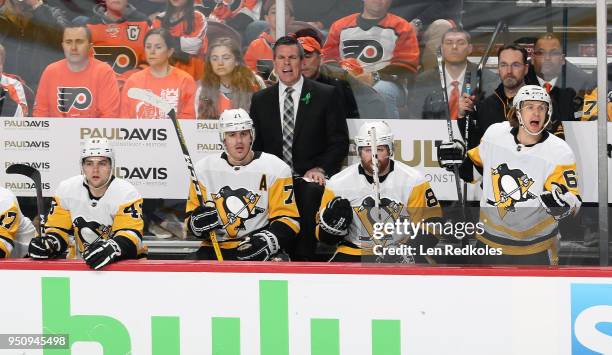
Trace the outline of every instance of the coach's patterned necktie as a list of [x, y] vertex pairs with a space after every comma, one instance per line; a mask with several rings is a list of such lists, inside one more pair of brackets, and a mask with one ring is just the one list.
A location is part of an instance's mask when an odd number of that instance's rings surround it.
[[451, 96], [450, 94], [449, 102], [449, 106], [451, 118], [452, 120], [456, 120], [458, 118], [459, 104], [459, 91], [458, 87], [459, 83], [458, 81], [452, 81], [451, 86], [452, 84]]
[[292, 150], [294, 130], [295, 126], [294, 113], [294, 104], [292, 96], [294, 89], [291, 87], [287, 87], [285, 91], [285, 96], [284, 103], [282, 128], [283, 138], [283, 160], [291, 167], [293, 167], [292, 160]]

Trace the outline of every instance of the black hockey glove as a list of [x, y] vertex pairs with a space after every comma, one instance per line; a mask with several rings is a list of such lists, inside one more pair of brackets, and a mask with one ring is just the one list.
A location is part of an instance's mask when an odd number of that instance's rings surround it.
[[206, 233], [220, 226], [219, 216], [215, 206], [213, 202], [207, 201], [203, 206], [199, 206], [194, 210], [193, 210], [188, 223], [190, 231], [198, 238], [207, 237]]
[[280, 245], [277, 237], [271, 232], [267, 230], [262, 230], [255, 233], [248, 237], [237, 246], [237, 259], [245, 261], [267, 261], [280, 250]]
[[465, 151], [466, 149], [464, 143], [461, 141], [456, 139], [451, 142], [449, 141], [443, 142], [439, 145], [437, 150], [438, 158], [439, 165], [449, 171], [453, 170], [455, 166], [461, 165], [465, 157]]
[[548, 214], [552, 216], [557, 220], [564, 218], [571, 214], [573, 211], [577, 211], [581, 205], [580, 199], [568, 190], [568, 188], [564, 185], [552, 183], [553, 186], [552, 191], [544, 191], [539, 197], [539, 201]]
[[319, 227], [330, 235], [339, 236], [346, 236], [348, 233], [348, 229], [352, 221], [353, 213], [350, 203], [347, 199], [336, 197], [328, 203], [326, 207], [321, 213]]
[[44, 235], [41, 237], [35, 237], [31, 239], [28, 250], [30, 257], [34, 259], [46, 259], [59, 257], [63, 253], [62, 248], [62, 244], [56, 236], [50, 235]]
[[92, 268], [97, 270], [114, 261], [122, 255], [122, 251], [121, 248], [117, 242], [111, 238], [106, 240], [99, 240], [89, 245], [83, 253], [83, 257], [88, 265]]

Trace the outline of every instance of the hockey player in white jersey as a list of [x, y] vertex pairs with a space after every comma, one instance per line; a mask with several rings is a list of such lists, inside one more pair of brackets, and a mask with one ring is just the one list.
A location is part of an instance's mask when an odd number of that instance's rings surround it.
[[[422, 228], [415, 235], [410, 228], [407, 233], [383, 233], [381, 223], [386, 224], [407, 221], [417, 223], [439, 221], [442, 215], [441, 208], [429, 183], [421, 173], [401, 162], [392, 159], [393, 149], [393, 136], [390, 128], [385, 121], [364, 123], [354, 140], [358, 150], [360, 162], [350, 166], [332, 177], [326, 185], [318, 216], [316, 235], [321, 242], [337, 246], [336, 252], [330, 261], [353, 262], [366, 261], [411, 263], [425, 261], [433, 263], [432, 259], [421, 257], [419, 245], [429, 249], [437, 244], [438, 238]], [[379, 197], [375, 190], [375, 181], [371, 148], [371, 130], [375, 129], [378, 164], [379, 188]], [[384, 248], [396, 248], [402, 245], [409, 245], [414, 248], [410, 253], [406, 252], [395, 258], [380, 257]], [[378, 204], [380, 213], [375, 209], [379, 198]]]
[[18, 258], [23, 257], [27, 254], [29, 242], [36, 234], [35, 228], [29, 218], [23, 215], [21, 211], [16, 197], [10, 190], [0, 187], [0, 258]]
[[[80, 157], [81, 174], [62, 181], [56, 190], [43, 231], [43, 236], [32, 239], [29, 249], [30, 257], [38, 259], [58, 258], [68, 253], [68, 258], [76, 257], [80, 254], [90, 267], [98, 269], [114, 261], [136, 258], [143, 254], [142, 236], [144, 225], [142, 214], [142, 198], [136, 189], [127, 181], [114, 176], [115, 157], [112, 149], [106, 139], [91, 139], [85, 144]], [[76, 251], [72, 249], [76, 242]]]
[[299, 216], [295, 202], [292, 177], [290, 167], [274, 155], [251, 150], [255, 134], [252, 120], [244, 109], [230, 109], [223, 112], [218, 123], [221, 142], [224, 146], [225, 152], [218, 155], [210, 155], [197, 162], [195, 166], [202, 193], [206, 202], [203, 206], [199, 204], [194, 186], [190, 184], [190, 192], [186, 210], [189, 214], [187, 222], [190, 230], [196, 237], [204, 239], [194, 258], [212, 260], [216, 259], [208, 233], [215, 230], [224, 259], [265, 261], [284, 248], [299, 231]]
[[[480, 206], [480, 220], [484, 225], [484, 233], [477, 235], [477, 247], [501, 248], [503, 255], [485, 255], [476, 257], [475, 262], [486, 264], [537, 264], [558, 265], [558, 249], [559, 243], [558, 220], [577, 212], [581, 205], [577, 181], [575, 156], [567, 143], [546, 131], [552, 115], [551, 99], [545, 89], [539, 86], [528, 85], [522, 87], [514, 98], [512, 115], [508, 121], [492, 125], [485, 133], [478, 147], [471, 149], [460, 167], [461, 178], [469, 182], [476, 182], [475, 176], [481, 175], [483, 190]], [[440, 146], [439, 155], [442, 164], [447, 167], [460, 163], [464, 148], [458, 144], [446, 142]]]

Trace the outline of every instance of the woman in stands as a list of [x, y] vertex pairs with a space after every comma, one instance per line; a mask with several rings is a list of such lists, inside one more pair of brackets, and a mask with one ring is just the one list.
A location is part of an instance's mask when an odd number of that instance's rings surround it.
[[149, 66], [145, 69], [130, 76], [123, 87], [121, 105], [121, 117], [128, 118], [143, 118], [147, 119], [166, 118], [166, 113], [151, 105], [128, 97], [129, 88], [142, 88], [152, 92], [173, 105], [178, 118], [195, 118], [194, 105], [194, 98], [196, 87], [194, 79], [187, 73], [171, 65], [169, 61], [175, 51], [171, 44], [174, 40], [168, 30], [161, 28], [149, 31], [144, 39], [146, 60]]
[[197, 115], [199, 119], [218, 119], [224, 110], [241, 108], [249, 112], [252, 94], [265, 87], [263, 80], [254, 73], [244, 63], [238, 44], [229, 38], [219, 38], [210, 44], [205, 63], [205, 73], [198, 91]]
[[187, 72], [196, 80], [200, 80], [202, 77], [204, 65], [203, 57], [207, 50], [207, 41], [206, 34], [207, 24], [205, 16], [200, 12], [194, 10], [194, 0], [168, 0], [166, 11], [159, 14], [153, 22], [153, 28], [164, 28], [170, 31], [171, 35], [177, 40], [178, 44], [177, 49], [174, 54], [175, 66]]

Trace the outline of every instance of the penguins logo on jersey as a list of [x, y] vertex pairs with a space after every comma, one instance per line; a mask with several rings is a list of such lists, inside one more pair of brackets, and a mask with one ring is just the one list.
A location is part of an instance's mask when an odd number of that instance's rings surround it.
[[105, 239], [109, 239], [111, 230], [110, 226], [102, 225], [100, 223], [93, 221], [87, 221], [82, 217], [77, 217], [73, 223], [76, 229], [79, 239], [85, 247], [90, 244], [94, 242], [100, 238]]
[[211, 194], [214, 201], [221, 220], [223, 224], [222, 228], [224, 228], [230, 238], [236, 237], [240, 231], [246, 229], [244, 224], [246, 220], [250, 219], [261, 213], [265, 212], [266, 209], [256, 206], [261, 196], [253, 192], [243, 188], [236, 189], [232, 189], [228, 186], [224, 186], [217, 194]]
[[[138, 63], [137, 54], [132, 48], [123, 46], [94, 46], [94, 58], [104, 62], [111, 66], [115, 73], [122, 74], [137, 67]], [[135, 29], [139, 30], [138, 27]], [[129, 27], [128, 32], [129, 34]]]
[[515, 203], [537, 198], [534, 194], [529, 192], [529, 188], [534, 184], [534, 180], [526, 175], [524, 172], [518, 169], [509, 169], [506, 163], [501, 164], [491, 172], [492, 182], [495, 201], [488, 200], [488, 203], [497, 207], [499, 215], [503, 219], [508, 212], [515, 212]]
[[375, 63], [379, 61], [383, 56], [383, 48], [381, 44], [377, 41], [373, 40], [344, 40], [342, 49], [344, 58], [355, 58], [364, 63], [369, 64]]
[[[386, 223], [391, 222], [392, 223], [400, 218], [400, 214], [404, 206], [401, 202], [394, 201], [387, 198], [382, 198], [380, 202], [381, 216], [382, 220], [378, 221], [375, 209], [375, 200], [369, 196], [362, 200], [361, 206], [353, 207], [354, 211], [357, 215], [361, 223], [368, 233], [368, 236], [360, 236], [360, 240], [368, 242], [371, 241], [374, 234], [374, 229], [373, 225], [378, 222]], [[381, 239], [388, 239], [387, 235]]]
[[66, 113], [70, 111], [72, 107], [78, 110], [85, 110], [89, 108], [92, 103], [92, 95], [88, 88], [84, 87], [58, 87], [57, 92], [57, 106], [59, 112]]

